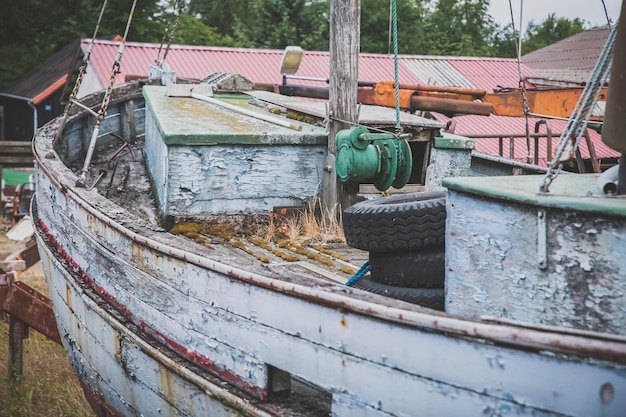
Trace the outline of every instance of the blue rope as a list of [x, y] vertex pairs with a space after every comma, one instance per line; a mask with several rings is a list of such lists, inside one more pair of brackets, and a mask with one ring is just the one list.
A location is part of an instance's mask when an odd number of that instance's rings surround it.
[[363, 277], [366, 273], [370, 271], [372, 267], [369, 263], [370, 262], [365, 262], [361, 267], [345, 284], [345, 286], [350, 286], [355, 282]]

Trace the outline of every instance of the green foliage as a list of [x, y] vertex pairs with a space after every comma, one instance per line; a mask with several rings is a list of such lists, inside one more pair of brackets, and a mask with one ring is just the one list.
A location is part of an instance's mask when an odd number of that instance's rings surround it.
[[[0, 66], [0, 90], [9, 85], [37, 64], [75, 39], [83, 37], [90, 38], [93, 34], [102, 5], [101, 0], [60, 0], [52, 3], [40, 0], [0, 0], [0, 51], [4, 56], [12, 59], [2, 59]], [[165, 25], [160, 16], [164, 15], [164, 5], [157, 1], [138, 1], [128, 36], [128, 41], [156, 42], [160, 41]], [[124, 34], [132, 2], [125, 0], [109, 0], [97, 37], [111, 37]]]
[[184, 13], [181, 17], [180, 22], [175, 35], [175, 43], [179, 44], [190, 45], [217, 46], [221, 46], [234, 47], [238, 46], [234, 39], [228, 35], [219, 34], [216, 29], [205, 25], [202, 21]]
[[513, 30], [512, 23], [503, 28], [497, 27], [491, 38], [491, 44], [493, 56], [505, 58], [512, 58], [517, 56], [517, 44], [518, 40], [516, 35]]
[[215, 28], [218, 33], [231, 37], [239, 45], [245, 47], [281, 49], [289, 45], [299, 45], [306, 49], [324, 50], [328, 48], [328, 20], [329, 4], [328, 0], [232, 0], [227, 2], [219, 0], [190, 0], [189, 13], [199, 18], [205, 25]]
[[489, 0], [438, 0], [431, 13], [427, 16], [426, 25], [425, 53], [437, 55], [482, 56], [491, 56], [492, 52], [489, 42], [490, 35], [495, 29], [495, 25], [488, 13]]
[[13, 43], [0, 46], [0, 57], [11, 57], [11, 59], [0, 59], [0, 91], [4, 90], [8, 86], [27, 72], [31, 68], [48, 57], [51, 52], [48, 48], [43, 48], [37, 44], [30, 44]]
[[[361, 51], [373, 53], [393, 53], [392, 32], [390, 21], [390, 0], [361, 0]], [[424, 28], [426, 11], [425, 0], [398, 0], [396, 3], [398, 50], [400, 54], [419, 54], [424, 53]]]
[[532, 20], [529, 24], [522, 43], [522, 55], [552, 44], [560, 40], [584, 31], [585, 22], [578, 18], [571, 20], [564, 18], [557, 18], [553, 12], [541, 23], [537, 25]]

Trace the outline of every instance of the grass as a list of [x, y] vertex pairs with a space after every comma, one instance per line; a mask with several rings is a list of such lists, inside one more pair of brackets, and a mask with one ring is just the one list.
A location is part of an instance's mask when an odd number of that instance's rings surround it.
[[[90, 417], [94, 415], [85, 398], [77, 377], [62, 346], [51, 341], [39, 333], [31, 329], [28, 338], [23, 341], [23, 376], [19, 383], [9, 380], [8, 366], [9, 348], [8, 344], [9, 319], [7, 314], [0, 312], [0, 417]], [[19, 279], [46, 295], [47, 290], [40, 262], [20, 275]], [[24, 246], [7, 239], [5, 233], [7, 223], [0, 218], [0, 260], [4, 258]]]

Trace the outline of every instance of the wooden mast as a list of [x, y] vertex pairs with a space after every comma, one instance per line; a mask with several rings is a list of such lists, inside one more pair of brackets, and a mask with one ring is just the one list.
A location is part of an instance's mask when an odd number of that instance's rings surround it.
[[337, 132], [350, 127], [358, 121], [357, 106], [358, 58], [360, 47], [360, 0], [330, 0], [330, 70], [329, 107], [328, 148], [329, 158], [326, 165], [327, 179], [322, 188], [322, 204], [324, 215], [334, 213], [338, 202], [341, 209], [345, 209], [356, 202], [356, 195], [358, 191], [358, 184], [346, 184], [339, 182], [335, 174], [334, 157], [336, 150], [334, 138]]

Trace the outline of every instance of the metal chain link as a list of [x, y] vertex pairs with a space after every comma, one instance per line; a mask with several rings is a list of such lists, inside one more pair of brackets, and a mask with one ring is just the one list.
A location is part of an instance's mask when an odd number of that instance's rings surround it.
[[[160, 68], [166, 59], [171, 46], [171, 44], [174, 39], [177, 29], [178, 28], [185, 4], [183, 0], [177, 0], [174, 5], [177, 6], [177, 12], [176, 17], [170, 31], [170, 26], [169, 24], [163, 36], [157, 55], [155, 62]], [[165, 50], [164, 55], [162, 60], [159, 59], [166, 37], [168, 37], [168, 42]]]
[[85, 186], [86, 175], [91, 161], [97, 140], [101, 123], [105, 116], [107, 111], [116, 77], [120, 72], [121, 62], [128, 34], [133, 18], [137, 0], [134, 0], [132, 4], [123, 38], [119, 47], [118, 52], [112, 67], [111, 74], [108, 87], [106, 91], [98, 113], [97, 120], [93, 129], [92, 135], [80, 176], [76, 183], [77, 186]]
[[87, 69], [99, 29], [108, 0], [104, 0], [90, 44], [83, 57], [83, 63], [81, 64], [77, 78], [64, 110], [61, 123], [57, 131], [53, 142], [53, 146], [57, 143], [63, 131], [64, 126], [73, 103], [76, 99], [80, 87]]

